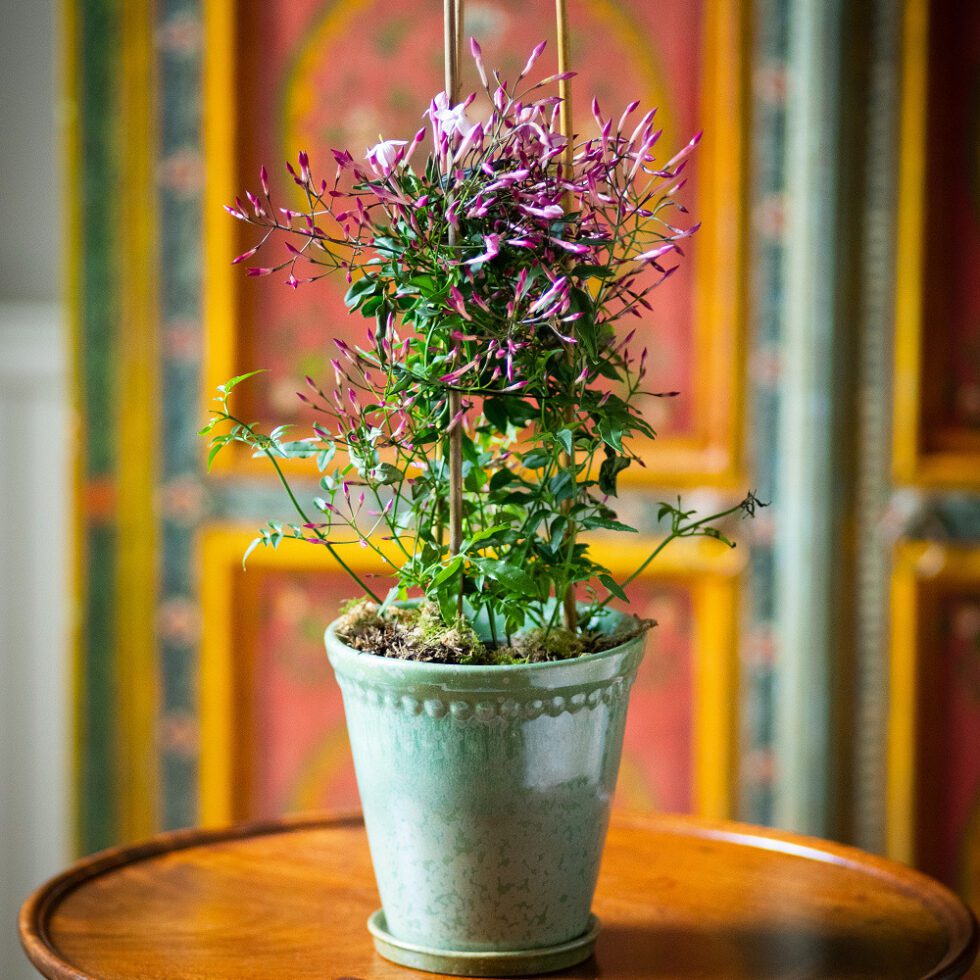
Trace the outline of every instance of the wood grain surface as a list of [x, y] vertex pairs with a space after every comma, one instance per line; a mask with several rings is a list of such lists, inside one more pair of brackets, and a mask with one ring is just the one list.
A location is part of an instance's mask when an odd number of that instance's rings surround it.
[[[978, 926], [967, 908], [942, 885], [902, 866], [826, 842], [729, 823], [708, 823], [682, 817], [617, 815], [610, 830], [594, 909], [605, 924], [593, 959], [556, 977], [650, 980], [654, 978], [752, 978], [931, 978], [963, 976], [977, 952]], [[407, 980], [434, 976], [391, 965], [375, 953], [364, 922], [378, 904], [361, 817], [326, 815], [213, 831], [180, 831], [87, 858], [39, 889], [22, 907], [20, 934], [29, 958], [46, 977], [109, 980], [302, 980]]]

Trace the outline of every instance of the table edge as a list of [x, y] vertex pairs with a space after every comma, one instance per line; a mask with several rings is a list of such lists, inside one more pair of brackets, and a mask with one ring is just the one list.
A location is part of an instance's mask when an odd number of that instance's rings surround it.
[[[980, 947], [980, 927], [971, 909], [953, 891], [929, 876], [910, 867], [851, 846], [781, 830], [732, 821], [716, 821], [693, 816], [614, 811], [610, 826], [656, 831], [750, 847], [858, 869], [888, 881], [920, 899], [949, 930], [950, 944], [945, 957], [922, 980], [944, 980], [962, 976], [973, 962]], [[84, 857], [35, 889], [21, 907], [18, 919], [19, 940], [30, 962], [49, 980], [96, 980], [62, 960], [48, 933], [48, 925], [55, 909], [66, 896], [89, 881], [115, 869], [163, 854], [218, 843], [318, 828], [364, 825], [360, 811], [306, 813], [215, 828], [188, 828], [162, 833], [140, 842], [118, 846]]]

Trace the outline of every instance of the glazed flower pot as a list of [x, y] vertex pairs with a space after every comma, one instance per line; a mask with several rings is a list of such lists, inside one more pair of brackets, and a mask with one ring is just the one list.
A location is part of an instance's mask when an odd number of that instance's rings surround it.
[[[621, 753], [629, 693], [643, 654], [642, 635], [610, 650], [572, 660], [527, 665], [482, 667], [432, 664], [385, 658], [354, 650], [339, 640], [331, 625], [325, 636], [329, 658], [341, 688], [365, 822], [383, 910], [372, 917], [371, 928], [380, 953], [403, 964], [465, 975], [508, 975], [561, 968], [588, 957], [598, 929], [590, 911]], [[620, 614], [607, 613], [606, 624], [613, 629]]]

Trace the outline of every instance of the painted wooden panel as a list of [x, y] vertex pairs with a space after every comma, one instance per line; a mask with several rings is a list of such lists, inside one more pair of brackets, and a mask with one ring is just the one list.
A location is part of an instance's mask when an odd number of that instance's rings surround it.
[[980, 904], [980, 652], [980, 548], [904, 542], [897, 550], [892, 603], [892, 680], [889, 749], [889, 848], [893, 854], [944, 880], [975, 905]]
[[900, 481], [942, 485], [980, 487], [980, 289], [980, 153], [980, 7], [951, 0], [906, 0], [905, 9], [898, 263], [896, 274], [896, 344], [895, 471]]
[[[263, 384], [240, 389], [249, 417], [287, 419], [298, 416], [297, 383], [306, 375], [320, 376], [333, 355], [333, 337], [363, 343], [364, 321], [348, 317], [342, 299], [346, 284], [337, 278], [292, 291], [274, 278], [246, 281], [229, 258], [255, 243], [247, 228], [222, 215], [219, 204], [255, 182], [260, 164], [269, 166], [275, 198], [288, 207], [298, 189], [282, 173], [282, 162], [303, 148], [331, 174], [329, 147], [349, 147], [357, 156], [381, 136], [411, 136], [422, 124], [421, 113], [441, 84], [440, 7], [418, 0], [402, 4], [394, 14], [381, 0], [299, 0], [286, 6], [241, 0], [228, 13], [211, 15], [208, 68], [211, 113], [208, 118], [209, 262], [208, 378], [216, 384], [234, 374], [260, 367], [268, 369]], [[637, 97], [659, 110], [665, 157], [702, 128], [711, 127], [711, 136], [691, 168], [684, 199], [706, 227], [692, 242], [688, 259], [637, 325], [651, 351], [651, 390], [680, 390], [678, 399], [650, 399], [645, 411], [663, 438], [650, 451], [647, 481], [667, 475], [674, 481], [732, 483], [737, 465], [739, 405], [736, 339], [741, 327], [741, 136], [740, 129], [742, 20], [735, 3], [571, 0], [572, 61], [579, 74], [573, 84], [577, 129], [587, 134], [594, 125], [586, 103], [594, 92], [607, 113]], [[504, 1], [467, 4], [466, 31], [481, 38], [487, 63], [500, 66], [505, 76], [517, 77], [529, 48], [554, 34], [552, 6]], [[468, 64], [463, 88], [474, 89], [478, 79]], [[546, 54], [539, 75], [555, 70]]]

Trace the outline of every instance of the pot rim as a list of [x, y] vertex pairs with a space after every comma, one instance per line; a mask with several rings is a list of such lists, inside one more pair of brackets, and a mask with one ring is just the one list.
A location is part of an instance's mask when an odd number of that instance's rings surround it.
[[[371, 663], [386, 671], [404, 670], [435, 674], [448, 671], [476, 680], [482, 677], [498, 677], [505, 672], [529, 675], [548, 672], [576, 665], [582, 666], [621, 656], [645, 641], [647, 631], [631, 637], [611, 648], [566, 659], [534, 663], [479, 665], [429, 662], [381, 656], [372, 652], [358, 650], [348, 645], [337, 636], [336, 627], [339, 617], [326, 626], [324, 641], [330, 655], [340, 654], [350, 661], [366, 666]], [[618, 625], [628, 618], [626, 613], [613, 609], [605, 609], [602, 617]]]

